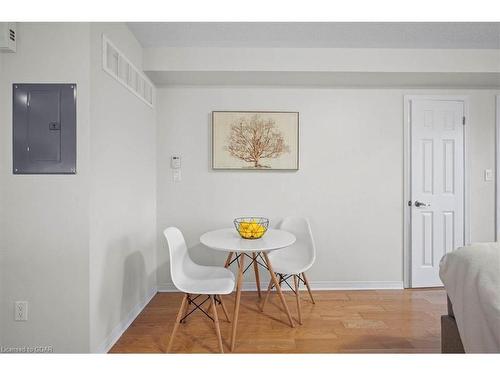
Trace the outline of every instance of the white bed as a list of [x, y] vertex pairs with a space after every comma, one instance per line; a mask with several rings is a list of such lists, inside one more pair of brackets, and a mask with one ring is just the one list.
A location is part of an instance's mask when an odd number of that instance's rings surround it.
[[442, 259], [440, 265], [440, 276], [452, 304], [460, 336], [466, 353], [500, 353], [500, 243], [490, 243], [476, 244], [458, 249], [445, 255]]

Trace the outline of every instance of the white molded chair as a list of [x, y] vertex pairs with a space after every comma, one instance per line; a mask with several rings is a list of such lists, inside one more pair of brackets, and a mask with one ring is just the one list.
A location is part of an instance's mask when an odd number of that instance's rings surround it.
[[[279, 277], [280, 286], [284, 282], [293, 290], [296, 296], [299, 323], [302, 324], [299, 289], [301, 280], [305, 284], [313, 304], [315, 303], [305, 272], [308, 271], [315, 261], [315, 246], [309, 222], [306, 218], [296, 217], [286, 217], [281, 223], [279, 228], [293, 233], [296, 237], [296, 242], [289, 247], [271, 252], [268, 256], [274, 271]], [[270, 281], [267, 293], [261, 307], [262, 311], [263, 310], [274, 284]], [[287, 280], [293, 277], [294, 285], [293, 289]]]
[[[220, 303], [227, 320], [230, 321], [226, 308], [219, 296], [229, 294], [233, 291], [235, 283], [233, 273], [228, 269], [221, 267], [199, 265], [190, 258], [184, 238], [180, 230], [174, 227], [169, 227], [164, 232], [168, 244], [170, 256], [170, 268], [172, 280], [177, 289], [185, 293], [176, 320], [166, 352], [170, 352], [176, 332], [181, 322], [185, 321], [188, 315], [198, 309], [214, 321], [219, 345], [220, 351], [223, 352], [222, 340], [220, 331], [216, 305]], [[207, 300], [210, 302], [213, 317], [201, 307]], [[208, 296], [201, 303], [193, 301], [203, 295]], [[194, 305], [193, 309], [189, 311], [190, 304]]]

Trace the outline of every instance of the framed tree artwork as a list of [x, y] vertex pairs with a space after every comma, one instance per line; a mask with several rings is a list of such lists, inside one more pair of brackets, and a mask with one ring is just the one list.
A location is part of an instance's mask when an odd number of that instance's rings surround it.
[[212, 116], [212, 169], [264, 170], [298, 170], [299, 132], [299, 112], [263, 112], [249, 111], [245, 112], [229, 111], [213, 111]]

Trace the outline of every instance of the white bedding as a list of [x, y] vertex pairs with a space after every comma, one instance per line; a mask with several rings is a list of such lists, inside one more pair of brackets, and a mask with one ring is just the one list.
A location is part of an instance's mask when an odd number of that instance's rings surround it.
[[464, 348], [466, 353], [500, 353], [500, 243], [492, 243], [476, 244], [458, 249], [445, 255], [440, 262], [440, 275], [452, 304], [455, 317]]

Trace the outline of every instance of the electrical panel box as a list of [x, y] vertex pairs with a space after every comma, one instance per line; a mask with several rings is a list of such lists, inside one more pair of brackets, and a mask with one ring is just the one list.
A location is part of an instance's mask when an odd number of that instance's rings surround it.
[[76, 84], [13, 84], [13, 174], [76, 174]]

